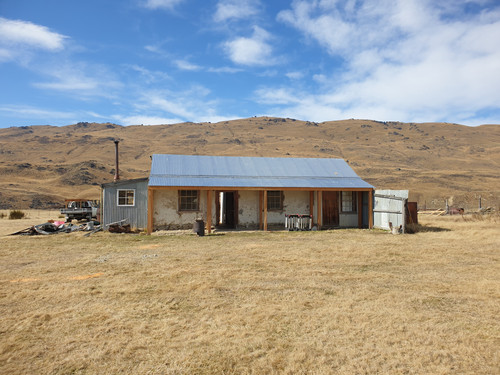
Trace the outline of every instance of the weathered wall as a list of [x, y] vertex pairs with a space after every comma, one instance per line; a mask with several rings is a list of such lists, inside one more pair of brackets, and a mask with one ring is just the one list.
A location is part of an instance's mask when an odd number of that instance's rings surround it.
[[[356, 212], [354, 213], [339, 213], [339, 227], [346, 228], [358, 228], [358, 213]], [[362, 223], [364, 227], [368, 227], [368, 192], [363, 192], [362, 205], [358, 209], [363, 209], [362, 216]], [[317, 221], [317, 192], [314, 192], [313, 218], [313, 221], [316, 225]], [[338, 202], [339, 208], [341, 204], [340, 197], [340, 193], [338, 196]], [[322, 206], [319, 214], [322, 215]]]
[[284, 229], [285, 221], [285, 214], [310, 214], [309, 203], [309, 191], [285, 191], [284, 194], [283, 211], [268, 211], [268, 225], [273, 226], [282, 226]]
[[374, 212], [374, 227], [389, 230], [389, 222], [392, 222], [394, 227], [399, 227], [401, 224], [404, 228], [405, 222], [405, 202], [408, 198], [409, 190], [375, 190], [374, 195], [374, 204], [373, 208]]
[[259, 191], [239, 191], [238, 208], [238, 227], [241, 228], [256, 229], [259, 225]]
[[[178, 190], [154, 190], [154, 230], [169, 229], [191, 229], [196, 219], [202, 219], [207, 222], [206, 212], [207, 210], [207, 195], [206, 191], [201, 191], [200, 194], [199, 211], [194, 212], [188, 211], [178, 211]], [[212, 206], [212, 223], [215, 223], [216, 215], [214, 194], [212, 194], [213, 199]]]
[[354, 213], [340, 213], [339, 216], [339, 226], [342, 228], [354, 227], [358, 227], [358, 213], [356, 212]]

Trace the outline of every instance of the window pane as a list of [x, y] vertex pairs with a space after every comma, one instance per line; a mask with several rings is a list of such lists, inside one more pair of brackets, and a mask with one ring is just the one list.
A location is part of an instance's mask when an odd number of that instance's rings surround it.
[[133, 206], [134, 204], [135, 190], [118, 190], [118, 205], [121, 206]]
[[283, 208], [282, 204], [283, 200], [282, 198], [283, 196], [282, 191], [268, 191], [267, 194], [267, 206], [268, 210], [282, 210]]
[[196, 190], [180, 190], [179, 193], [179, 210], [192, 211], [196, 211], [199, 209], [198, 202], [198, 191]]
[[356, 192], [347, 192], [343, 191], [341, 195], [342, 212], [356, 212]]

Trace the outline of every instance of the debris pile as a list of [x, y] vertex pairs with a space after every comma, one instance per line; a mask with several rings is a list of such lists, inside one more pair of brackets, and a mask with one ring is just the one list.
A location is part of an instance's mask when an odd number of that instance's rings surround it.
[[112, 233], [132, 233], [133, 231], [130, 224], [124, 224], [129, 219], [123, 219], [123, 220], [105, 225], [102, 225], [97, 221], [92, 220], [85, 223], [79, 224], [66, 223], [61, 221], [50, 220], [45, 223], [29, 227], [20, 231], [10, 234], [11, 235], [47, 235], [63, 233], [70, 233], [78, 231], [86, 231], [86, 237], [99, 231], [107, 229]]
[[94, 231], [101, 230], [101, 226], [99, 222], [90, 221], [86, 223], [78, 225], [75, 225], [71, 223], [65, 223], [63, 222], [51, 220], [45, 223], [29, 227], [20, 231], [10, 234], [13, 235], [47, 235], [63, 233], [69, 233], [77, 231]]

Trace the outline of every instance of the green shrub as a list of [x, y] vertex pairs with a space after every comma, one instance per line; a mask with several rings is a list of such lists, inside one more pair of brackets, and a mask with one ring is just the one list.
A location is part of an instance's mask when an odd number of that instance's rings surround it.
[[9, 214], [9, 219], [13, 220], [14, 219], [21, 219], [25, 217], [25, 213], [23, 211], [19, 210], [11, 210]]

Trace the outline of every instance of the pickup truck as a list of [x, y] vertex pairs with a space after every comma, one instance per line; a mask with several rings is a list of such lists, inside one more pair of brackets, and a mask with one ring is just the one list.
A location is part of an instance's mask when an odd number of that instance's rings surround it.
[[80, 220], [85, 220], [89, 221], [97, 217], [99, 206], [94, 201], [85, 199], [67, 199], [65, 201], [66, 207], [60, 210], [60, 213], [66, 215], [66, 221], [70, 223], [73, 219]]

